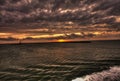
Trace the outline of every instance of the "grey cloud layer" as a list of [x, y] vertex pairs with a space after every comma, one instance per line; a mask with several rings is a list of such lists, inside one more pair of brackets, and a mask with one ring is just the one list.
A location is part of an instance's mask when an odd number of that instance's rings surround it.
[[115, 16], [119, 16], [120, 14], [120, 0], [0, 0], [0, 23], [4, 23], [19, 22], [34, 22], [44, 20], [52, 21], [50, 20], [57, 21], [63, 21], [68, 20], [80, 21], [80, 24], [91, 24], [101, 23], [116, 24], [114, 15]]

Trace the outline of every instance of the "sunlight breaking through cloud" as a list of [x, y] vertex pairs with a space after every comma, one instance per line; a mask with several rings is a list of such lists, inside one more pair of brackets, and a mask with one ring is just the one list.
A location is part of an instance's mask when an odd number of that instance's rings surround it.
[[[105, 37], [107, 35], [106, 32], [111, 33], [111, 36], [113, 36], [113, 31], [118, 37], [120, 30], [120, 20], [119, 16], [120, 12], [119, 7], [120, 7], [119, 0], [114, 1], [112, 0], [106, 0], [108, 1], [102, 0], [103, 1], [95, 0], [49, 0], [14, 0], [1, 0], [0, 3], [0, 32], [2, 33], [6, 33], [6, 35], [1, 35], [0, 34], [1, 38], [11, 37], [16, 38], [14, 37], [21, 38], [27, 38], [31, 37], [36, 38], [40, 38], [44, 36], [48, 38], [53, 37], [58, 34], [63, 34], [62, 36], [58, 36], [58, 37], [67, 38], [72, 38], [84, 37], [86, 36], [82, 36], [87, 32], [89, 32], [89, 37], [90, 35], [94, 37], [98, 35], [98, 36], [103, 35], [103, 37], [105, 33]], [[81, 35], [74, 34], [78, 32], [78, 33], [82, 33], [83, 34]], [[12, 33], [8, 35], [7, 33]], [[67, 34], [72, 34], [71, 36]], [[21, 36], [20, 34], [21, 32]], [[16, 33], [16, 37], [15, 35]]]

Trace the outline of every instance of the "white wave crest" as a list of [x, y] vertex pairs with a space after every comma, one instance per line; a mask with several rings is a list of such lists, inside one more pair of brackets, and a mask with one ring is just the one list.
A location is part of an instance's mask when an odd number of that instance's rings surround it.
[[116, 67], [112, 67], [108, 70], [102, 71], [103, 72], [94, 73], [90, 75], [88, 75], [84, 77], [78, 78], [71, 81], [120, 81], [120, 66], [118, 67], [117, 65]]

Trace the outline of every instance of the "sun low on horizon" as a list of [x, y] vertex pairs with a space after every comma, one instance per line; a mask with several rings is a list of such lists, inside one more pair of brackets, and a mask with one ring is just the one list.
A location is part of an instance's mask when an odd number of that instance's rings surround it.
[[120, 0], [0, 0], [0, 81], [107, 81], [120, 81]]
[[57, 42], [67, 42], [67, 40], [62, 39], [58, 39]]
[[73, 40], [67, 39], [56, 39], [58, 40], [54, 40], [50, 42], [55, 42], [60, 43], [69, 42]]
[[[120, 15], [118, 3], [119, 1], [114, 1], [113, 5], [112, 6], [113, 1], [111, 0], [104, 0], [102, 3], [98, 1], [82, 0], [44, 0], [46, 1], [38, 0], [0, 0], [0, 9], [1, 7], [0, 16], [0, 41], [5, 42], [13, 42], [19, 40], [17, 39], [21, 39], [29, 42], [30, 41], [47, 41], [54, 42], [53, 39], [56, 42], [66, 42], [66, 40], [71, 39], [72, 41], [76, 39], [79, 40], [83, 40], [90, 39], [94, 40], [94, 39], [98, 40], [100, 39], [104, 40], [109, 39], [113, 40], [111, 39], [117, 40], [115, 39], [120, 39]], [[106, 5], [104, 9], [102, 5]], [[43, 4], [47, 4], [49, 6], [47, 6]], [[114, 4], [118, 4], [116, 5], [114, 5]]]

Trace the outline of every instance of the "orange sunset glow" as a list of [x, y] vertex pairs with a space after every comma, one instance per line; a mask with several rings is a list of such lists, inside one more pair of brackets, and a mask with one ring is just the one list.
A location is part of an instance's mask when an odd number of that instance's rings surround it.
[[[27, 40], [32, 41], [36, 40], [39, 41], [48, 41], [57, 40], [57, 42], [65, 42], [70, 39], [73, 40], [84, 40], [89, 39], [87, 40], [92, 40], [97, 39], [95, 40], [104, 39], [120, 39], [120, 16], [116, 14], [115, 16], [115, 12], [119, 14], [119, 12], [114, 11], [113, 7], [106, 9], [106, 10], [98, 8], [98, 3], [96, 2], [89, 4], [83, 3], [87, 0], [76, 0], [72, 2], [72, 0], [51, 0], [45, 1], [42, 3], [41, 4], [41, 0], [6, 0], [8, 1], [2, 0], [0, 7], [2, 9], [0, 12], [0, 41], [6, 41], [11, 42], [11, 39], [15, 41], [19, 39], [22, 40], [29, 41]], [[44, 4], [49, 4], [45, 6]], [[101, 9], [99, 10], [94, 10], [96, 9]], [[110, 13], [111, 11], [111, 15]]]
[[67, 42], [67, 40], [61, 39], [59, 39], [58, 42]]
[[87, 31], [81, 32], [83, 31], [77, 32], [72, 32], [72, 30], [70, 31], [73, 33], [67, 32], [69, 33], [61, 33], [63, 32], [59, 33], [55, 33], [51, 34], [47, 33], [41, 34], [34, 34], [36, 32], [39, 32], [37, 31], [33, 31], [35, 32], [34, 33], [30, 33], [32, 32], [28, 32], [24, 33], [26, 32], [20, 33], [19, 32], [17, 33], [18, 32], [8, 33], [10, 32], [6, 33], [7, 32], [0, 33], [0, 40], [1, 38], [3, 42], [3, 39], [8, 41], [9, 40], [12, 38], [12, 40], [17, 41], [19, 40], [17, 39], [19, 39], [23, 40], [27, 42], [28, 41], [30, 41], [34, 42], [34, 40], [37, 40], [37, 42], [42, 41], [40, 42], [44, 41], [42, 42], [46, 41], [53, 42], [52, 39], [53, 40], [57, 40], [55, 41], [54, 42], [68, 42], [70, 38], [72, 42], [74, 39], [75, 41], [78, 40], [76, 41], [83, 40], [97, 40], [102, 39], [100, 40], [105, 39], [109, 39], [107, 38], [111, 39], [109, 38], [114, 39], [119, 39], [120, 32], [113, 31], [109, 32], [103, 31]]
[[120, 0], [0, 0], [0, 81], [120, 81]]

